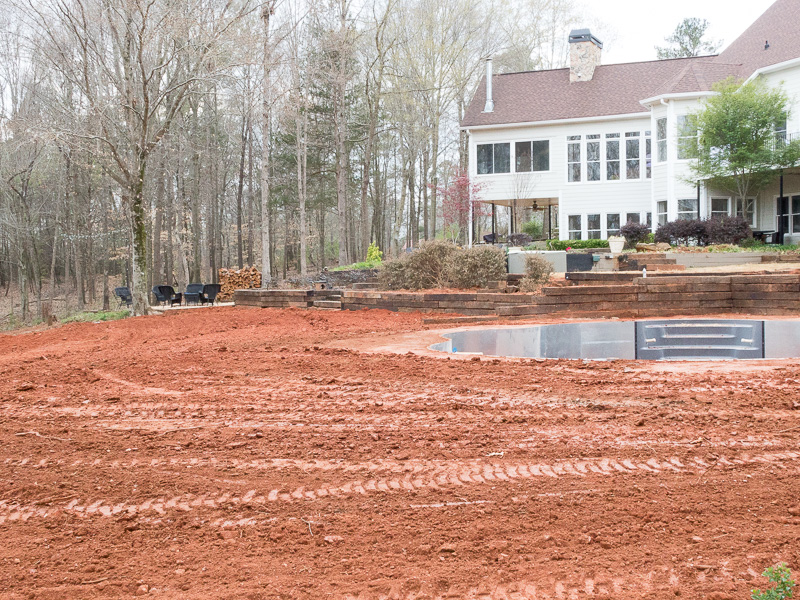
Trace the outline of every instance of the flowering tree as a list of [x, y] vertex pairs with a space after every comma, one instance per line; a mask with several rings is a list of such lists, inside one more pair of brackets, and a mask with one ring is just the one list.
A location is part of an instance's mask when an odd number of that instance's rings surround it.
[[445, 185], [436, 187], [437, 193], [442, 199], [442, 203], [445, 237], [449, 238], [454, 242], [458, 239], [463, 237], [462, 233], [466, 231], [468, 227], [470, 211], [470, 201], [473, 205], [473, 214], [477, 217], [485, 216], [489, 214], [485, 209], [485, 205], [480, 202], [480, 194], [484, 184], [471, 181], [468, 173], [464, 170], [456, 170]]

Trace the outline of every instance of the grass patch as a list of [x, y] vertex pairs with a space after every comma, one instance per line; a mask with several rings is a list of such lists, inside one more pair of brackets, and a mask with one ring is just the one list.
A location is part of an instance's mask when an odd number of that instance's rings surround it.
[[365, 261], [337, 267], [336, 267], [331, 270], [336, 271], [360, 270], [364, 270], [375, 269], [382, 263], [380, 262]]
[[113, 321], [126, 318], [132, 315], [129, 310], [121, 310], [119, 311], [82, 312], [60, 319], [61, 323], [84, 322]]

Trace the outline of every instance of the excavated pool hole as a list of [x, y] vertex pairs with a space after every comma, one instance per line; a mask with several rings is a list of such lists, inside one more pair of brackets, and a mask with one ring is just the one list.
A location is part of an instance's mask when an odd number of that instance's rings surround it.
[[460, 330], [442, 334], [446, 341], [432, 345], [430, 349], [449, 353], [532, 358], [609, 360], [613, 359], [676, 360], [716, 360], [793, 358], [800, 356], [800, 321], [789, 320], [721, 319], [667, 319], [661, 320], [615, 321], [546, 324], [520, 327]]

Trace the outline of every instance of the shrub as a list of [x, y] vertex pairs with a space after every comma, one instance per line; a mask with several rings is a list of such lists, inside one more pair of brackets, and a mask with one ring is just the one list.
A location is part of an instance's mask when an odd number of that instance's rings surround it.
[[523, 223], [520, 228], [521, 232], [529, 235], [533, 239], [537, 239], [541, 237], [543, 231], [542, 224], [537, 221], [528, 221], [530, 222]]
[[707, 234], [707, 230], [705, 221], [680, 219], [660, 225], [655, 234], [655, 242], [660, 243], [668, 243], [672, 245], [688, 245], [692, 243], [699, 245], [706, 245], [708, 239]]
[[411, 253], [406, 259], [406, 286], [410, 289], [422, 289], [447, 286], [447, 267], [449, 260], [454, 253], [458, 251], [457, 247], [451, 243], [440, 240], [434, 240], [421, 243], [419, 248]]
[[752, 239], [752, 232], [750, 226], [744, 218], [739, 216], [735, 217], [727, 217], [709, 219], [705, 220], [708, 243], [713, 244], [738, 244], [744, 240], [748, 239]]
[[524, 292], [537, 292], [543, 285], [549, 281], [550, 277], [554, 270], [552, 264], [547, 259], [540, 255], [533, 254], [526, 257], [525, 266], [525, 275], [520, 282], [520, 290]]
[[380, 285], [386, 289], [427, 289], [439, 287], [484, 287], [491, 281], [503, 278], [506, 271], [505, 253], [501, 249], [491, 246], [480, 246], [469, 249], [461, 249], [448, 242], [438, 241], [423, 242], [417, 250], [396, 260], [390, 260], [382, 263], [378, 274]]
[[494, 281], [504, 278], [506, 271], [506, 260], [504, 251], [494, 246], [476, 246], [469, 249], [461, 249], [451, 255], [447, 265], [447, 278], [450, 286], [460, 288], [486, 287], [490, 281]]
[[376, 264], [382, 262], [383, 254], [376, 243], [372, 242], [369, 246], [367, 251], [366, 262]]
[[626, 243], [629, 248], [634, 248], [637, 244], [645, 242], [651, 233], [650, 228], [645, 224], [630, 222], [628, 222], [620, 228], [620, 234], [626, 239]]
[[566, 250], [568, 247], [572, 249], [601, 248], [608, 248], [608, 241], [599, 239], [591, 239], [589, 240], [549, 240], [547, 245], [549, 250]]
[[395, 260], [390, 260], [382, 263], [378, 275], [379, 283], [382, 288], [391, 290], [398, 289], [402, 289], [406, 287], [406, 275], [407, 257], [403, 257]]
[[760, 590], [752, 590], [751, 595], [752, 600], [782, 600], [793, 597], [793, 590], [795, 583], [791, 577], [791, 571], [785, 563], [781, 563], [771, 567], [767, 568], [762, 575], [768, 579], [771, 583], [776, 583], [775, 587], [771, 588], [764, 592]]

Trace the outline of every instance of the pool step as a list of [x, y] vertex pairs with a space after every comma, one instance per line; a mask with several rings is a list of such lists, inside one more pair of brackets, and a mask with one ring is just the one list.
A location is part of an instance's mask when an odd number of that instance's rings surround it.
[[764, 358], [763, 332], [763, 321], [741, 320], [727, 320], [723, 321], [709, 320], [665, 320], [661, 321], [636, 321], [636, 357], [640, 359], [660, 360], [721, 359]]

